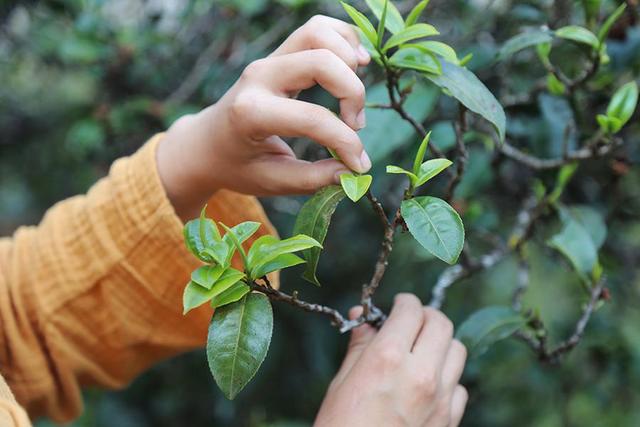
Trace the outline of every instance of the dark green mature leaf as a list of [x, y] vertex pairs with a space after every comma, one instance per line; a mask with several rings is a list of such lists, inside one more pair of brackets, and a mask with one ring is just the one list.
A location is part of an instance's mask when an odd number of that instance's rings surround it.
[[401, 205], [401, 213], [410, 232], [419, 243], [432, 254], [438, 258], [450, 264], [455, 264], [464, 245], [464, 228], [459, 215], [452, 207], [443, 200], [433, 197], [425, 196], [404, 200]]
[[288, 253], [277, 256], [277, 257], [272, 260], [262, 265], [255, 270], [252, 274], [255, 278], [260, 278], [271, 272], [279, 270], [301, 264], [307, 262], [301, 258], [294, 254]]
[[196, 283], [201, 286], [207, 289], [211, 289], [213, 285], [220, 277], [224, 273], [225, 269], [222, 265], [218, 265], [214, 266], [206, 265], [208, 266], [202, 266], [192, 272], [191, 277], [191, 281]]
[[[404, 121], [398, 121], [396, 116], [383, 109], [367, 108], [367, 126], [359, 131], [359, 135], [366, 147], [368, 153], [374, 163], [381, 161], [394, 150], [398, 149], [409, 140], [413, 141], [415, 137], [415, 131], [411, 125]], [[440, 95], [438, 88], [433, 85], [418, 81], [413, 84], [412, 90], [404, 104], [405, 110], [417, 120], [421, 122], [425, 120], [434, 108]], [[384, 104], [389, 104], [388, 91], [384, 83], [379, 83], [367, 89], [367, 103]], [[402, 83], [406, 85], [406, 79]]]
[[407, 16], [405, 23], [405, 27], [408, 27], [416, 23], [420, 17], [423, 11], [429, 3], [429, 0], [422, 0], [413, 8]]
[[217, 309], [210, 323], [206, 351], [210, 370], [219, 388], [228, 399], [234, 399], [253, 377], [265, 358], [271, 341], [273, 326], [273, 314], [271, 304], [265, 295], [258, 293], [249, 293], [239, 301]]
[[585, 44], [594, 48], [598, 48], [599, 44], [598, 37], [586, 28], [575, 25], [570, 25], [561, 28], [555, 31], [555, 35], [558, 37], [573, 41], [578, 43]]
[[250, 292], [250, 287], [245, 283], [240, 281], [235, 283], [230, 287], [226, 290], [215, 296], [211, 300], [211, 306], [215, 309], [235, 302], [241, 299], [245, 295]]
[[371, 22], [360, 12], [350, 5], [346, 3], [341, 1], [343, 7], [349, 16], [355, 24], [362, 32], [365, 36], [371, 43], [375, 47], [377, 44], [378, 39], [377, 37], [376, 30]]
[[232, 268], [227, 268], [209, 290], [193, 281], [190, 281], [186, 287], [183, 296], [183, 314], [201, 305], [227, 290], [233, 285], [243, 279], [245, 275], [241, 272]]
[[439, 33], [437, 29], [431, 25], [424, 23], [418, 23], [406, 28], [390, 37], [384, 45], [381, 51], [385, 52], [394, 47], [399, 46], [415, 39], [438, 35]]
[[[400, 13], [394, 4], [390, 1], [388, 1], [385, 23], [385, 27], [393, 34], [400, 32], [405, 26], [404, 21]], [[386, 0], [365, 0], [367, 4], [378, 20], [382, 18]]]
[[477, 357], [484, 353], [491, 345], [498, 341], [506, 338], [510, 336], [519, 329], [526, 325], [526, 319], [510, 308], [505, 306], [490, 306], [477, 311], [467, 318], [460, 326], [455, 337], [464, 343], [472, 357]]
[[560, 214], [564, 224], [572, 220], [578, 222], [587, 232], [590, 236], [596, 248], [597, 249], [601, 248], [605, 241], [607, 234], [607, 226], [605, 222], [604, 217], [599, 211], [588, 205], [572, 205], [574, 206], [561, 207]]
[[504, 140], [505, 135], [506, 117], [503, 108], [494, 96], [478, 78], [471, 72], [465, 68], [450, 63], [446, 61], [440, 61], [442, 66], [442, 74], [438, 75], [428, 74], [424, 74], [427, 78], [440, 87], [445, 89], [455, 98], [470, 110], [480, 115], [493, 124], [501, 140]]
[[[325, 239], [332, 216], [339, 202], [344, 199], [345, 194], [342, 188], [334, 185], [326, 187], [320, 190], [302, 206], [297, 216], [293, 231], [293, 234], [304, 234], [315, 238], [318, 242], [323, 243]], [[307, 261], [307, 265], [302, 277], [306, 280], [318, 286], [320, 285], [316, 275], [316, 271], [320, 254], [320, 248], [313, 248], [302, 251], [302, 257]]]
[[408, 47], [404, 47], [389, 58], [389, 64], [397, 68], [410, 69], [423, 72], [428, 75], [433, 74], [440, 74], [442, 71], [439, 60], [431, 53], [418, 48]]
[[591, 237], [584, 227], [574, 220], [567, 220], [561, 232], [555, 235], [548, 241], [548, 245], [556, 249], [560, 252], [568, 259], [575, 270], [579, 274], [583, 277], [588, 277], [591, 273], [598, 260], [597, 251], [596, 247]]
[[452, 163], [450, 160], [441, 158], [429, 160], [423, 163], [420, 167], [418, 178], [414, 186], [420, 186], [439, 174], [445, 169], [449, 167]]
[[354, 202], [356, 202], [366, 194], [372, 182], [372, 175], [357, 175], [350, 173], [340, 174], [341, 185], [346, 195]]
[[497, 57], [498, 61], [502, 61], [514, 54], [524, 49], [544, 43], [552, 42], [552, 33], [544, 30], [533, 30], [521, 33], [511, 38], [505, 42], [499, 51]]

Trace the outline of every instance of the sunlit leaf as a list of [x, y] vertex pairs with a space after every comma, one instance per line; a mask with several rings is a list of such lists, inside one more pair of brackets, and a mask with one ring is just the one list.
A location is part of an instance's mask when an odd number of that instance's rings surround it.
[[211, 289], [213, 285], [220, 277], [225, 271], [225, 267], [221, 265], [212, 266], [208, 265], [206, 266], [202, 266], [192, 272], [191, 277], [191, 281], [196, 283], [201, 286], [207, 289]]
[[251, 272], [251, 276], [255, 278], [255, 272], [265, 265], [281, 255], [300, 251], [311, 248], [322, 248], [321, 244], [310, 236], [300, 234], [286, 239], [280, 240], [276, 239], [274, 240], [269, 236], [263, 236], [255, 241], [250, 249], [247, 257], [248, 263], [248, 267]]
[[599, 42], [602, 43], [607, 37], [610, 30], [613, 25], [620, 17], [624, 12], [627, 6], [627, 3], [622, 3], [605, 21], [599, 30], [597, 36]]
[[499, 61], [503, 61], [512, 55], [524, 49], [545, 43], [548, 43], [552, 41], [552, 33], [544, 30], [531, 30], [519, 34], [511, 38], [504, 43], [498, 53], [497, 58]]
[[594, 34], [586, 28], [574, 25], [570, 25], [561, 28], [555, 31], [555, 35], [558, 37], [573, 41], [579, 43], [588, 45], [594, 48], [598, 47], [599, 43], [598, 39], [595, 34]]
[[423, 11], [429, 3], [429, 0], [422, 0], [413, 8], [407, 16], [405, 23], [405, 27], [408, 27], [416, 23], [420, 17]]
[[405, 45], [408, 47], [415, 47], [437, 55], [441, 57], [447, 61], [455, 64], [459, 64], [459, 60], [455, 51], [452, 47], [444, 43], [439, 41], [428, 40], [426, 41], [422, 41], [409, 44]]
[[[404, 21], [400, 13], [394, 4], [390, 1], [388, 1], [385, 23], [385, 27], [393, 34], [394, 34], [402, 30], [405, 26]], [[385, 0], [365, 0], [367, 4], [378, 20], [380, 20], [382, 16], [385, 5]]]
[[301, 258], [294, 254], [288, 253], [277, 256], [277, 257], [272, 260], [262, 265], [255, 270], [252, 274], [255, 279], [263, 277], [269, 273], [304, 263], [307, 262]]
[[418, 23], [406, 28], [389, 38], [382, 49], [383, 53], [394, 47], [399, 46], [415, 39], [427, 37], [440, 34], [439, 33], [436, 28], [431, 25], [423, 23]]
[[591, 237], [584, 227], [574, 220], [567, 220], [560, 233], [556, 234], [548, 241], [548, 245], [556, 249], [568, 259], [577, 273], [584, 277], [589, 276], [598, 260], [596, 247]]
[[265, 359], [271, 341], [273, 325], [273, 315], [270, 302], [265, 295], [258, 293], [249, 293], [237, 302], [221, 307], [216, 310], [209, 327], [206, 353], [211, 372], [219, 388], [228, 399], [234, 399], [239, 392], [249, 383]]
[[442, 71], [440, 61], [431, 53], [417, 48], [407, 47], [399, 50], [389, 59], [389, 64], [398, 68], [410, 69], [423, 72], [428, 74], [440, 74]]
[[202, 253], [207, 246], [212, 246], [217, 240], [219, 233], [213, 220], [206, 218], [208, 219], [197, 219], [187, 222], [183, 230], [186, 245], [190, 252], [204, 262], [211, 262], [215, 259], [209, 255]]
[[191, 280], [183, 292], [183, 309], [185, 313], [201, 305], [230, 288], [233, 285], [243, 279], [245, 275], [241, 272], [232, 268], [227, 268], [220, 276], [212, 286], [208, 289]]
[[607, 116], [617, 118], [623, 127], [628, 122], [635, 110], [638, 100], [638, 87], [636, 81], [631, 81], [620, 87], [614, 94], [607, 108]]
[[445, 169], [449, 167], [452, 163], [450, 160], [441, 158], [436, 159], [432, 159], [424, 162], [420, 167], [417, 183], [416, 181], [415, 186], [420, 186], [439, 174]]
[[377, 36], [376, 31], [372, 23], [368, 19], [367, 17], [350, 5], [344, 2], [340, 2], [347, 13], [354, 23], [362, 32], [374, 47], [377, 45]]
[[219, 294], [214, 296], [211, 300], [211, 307], [215, 309], [235, 302], [241, 299], [245, 295], [250, 292], [250, 288], [245, 282], [239, 281], [232, 285], [227, 289]]
[[345, 193], [352, 201], [357, 202], [361, 197], [365, 195], [371, 185], [372, 179], [372, 175], [356, 175], [352, 173], [345, 173], [340, 175], [341, 185]]

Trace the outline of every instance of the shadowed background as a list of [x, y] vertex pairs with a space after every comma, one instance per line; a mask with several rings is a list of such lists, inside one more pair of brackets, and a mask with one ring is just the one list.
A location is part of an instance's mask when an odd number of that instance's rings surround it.
[[[317, 13], [346, 18], [337, 0], [68, 0], [32, 2], [0, 1], [0, 235], [10, 235], [18, 225], [37, 223], [47, 208], [57, 201], [87, 190], [116, 158], [132, 153], [154, 133], [164, 130], [180, 115], [201, 109], [222, 96], [249, 61], [266, 55], [297, 27]], [[640, 169], [638, 112], [623, 134], [627, 145], [620, 156], [583, 165], [564, 197], [570, 202], [593, 205], [607, 219], [608, 235], [601, 257], [613, 300], [596, 312], [580, 345], [558, 366], [541, 365], [527, 347], [515, 340], [501, 341], [482, 356], [469, 362], [463, 381], [471, 395], [464, 426], [633, 426], [640, 414], [640, 323], [638, 263], [640, 256]], [[347, 337], [339, 335], [324, 319], [275, 302], [275, 329], [270, 351], [255, 380], [232, 402], [227, 401], [214, 385], [202, 350], [160, 364], [122, 391], [88, 390], [85, 395], [86, 411], [73, 426], [309, 426], [342, 357]], [[582, 4], [564, 0], [488, 0], [454, 1], [432, 0], [424, 16], [460, 54], [474, 53], [469, 66], [503, 103], [534, 86], [546, 74], [531, 50], [517, 54], [507, 65], [493, 61], [502, 42], [528, 26], [559, 25], [582, 21]], [[283, 273], [282, 288], [299, 291], [302, 298], [346, 309], [358, 301], [360, 287], [371, 275], [381, 235], [379, 222], [366, 203], [342, 203], [333, 219], [319, 268], [323, 288], [315, 288], [299, 278], [300, 269]], [[469, 168], [453, 199], [468, 229], [505, 232], [518, 210], [517, 199], [528, 190], [530, 174], [517, 165], [499, 161], [480, 133], [469, 138]], [[531, 283], [524, 305], [539, 311], [549, 327], [552, 341], [567, 336], [580, 313], [580, 283], [564, 262], [543, 243], [559, 225], [552, 222], [541, 227], [527, 249], [532, 254]], [[580, 120], [564, 99], [542, 93], [507, 111], [509, 137], [541, 156], [558, 155], [567, 124]], [[408, 164], [419, 141], [392, 111], [370, 111], [362, 137], [374, 161], [374, 189], [391, 208], [403, 191], [402, 178], [383, 174], [386, 163]], [[430, 256], [408, 236], [400, 236], [376, 301], [386, 310], [396, 292], [411, 291], [426, 301], [444, 264]], [[457, 324], [483, 305], [508, 304], [517, 278], [516, 260], [508, 258], [490, 270], [451, 288], [443, 309]], [[595, 88], [607, 87], [620, 78], [637, 77], [640, 66], [640, 27], [636, 26], [637, 4], [629, 0], [629, 12], [614, 29], [608, 43], [611, 62], [594, 83]], [[410, 95], [411, 113], [424, 118], [442, 149], [454, 146], [455, 104], [430, 85]], [[280, 197], [262, 201], [281, 234], [288, 237], [303, 197]], [[372, 101], [383, 95], [379, 70], [373, 64], [362, 75]], [[326, 154], [308, 140], [291, 141], [298, 155], [314, 160]], [[300, 96], [336, 110], [338, 104], [319, 88]], [[559, 51], [554, 61], [569, 70], [581, 66], [573, 50]], [[401, 12], [409, 11], [415, 1], [395, 1]], [[612, 12], [614, 2], [602, 2], [603, 15]], [[434, 180], [434, 194], [442, 193], [442, 182]], [[36, 426], [52, 426], [43, 419]]]

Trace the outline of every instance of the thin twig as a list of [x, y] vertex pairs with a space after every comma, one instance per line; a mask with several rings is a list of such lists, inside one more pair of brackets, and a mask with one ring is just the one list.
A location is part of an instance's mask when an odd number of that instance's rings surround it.
[[449, 183], [446, 192], [445, 200], [450, 201], [453, 197], [455, 190], [461, 181], [465, 171], [468, 159], [468, 154], [464, 140], [464, 135], [467, 131], [466, 110], [464, 106], [460, 105], [459, 115], [459, 119], [455, 126], [457, 152], [457, 156], [455, 161], [456, 165], [456, 172]]

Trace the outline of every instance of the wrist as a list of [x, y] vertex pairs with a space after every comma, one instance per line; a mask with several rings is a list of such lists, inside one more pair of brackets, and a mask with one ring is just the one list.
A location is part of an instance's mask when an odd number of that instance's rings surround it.
[[213, 106], [195, 114], [182, 116], [172, 124], [158, 145], [156, 156], [158, 172], [167, 196], [179, 217], [184, 221], [196, 217], [203, 206], [214, 193], [219, 189], [213, 173], [216, 169], [213, 163], [213, 146], [209, 129]]

